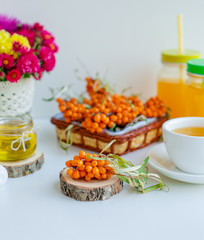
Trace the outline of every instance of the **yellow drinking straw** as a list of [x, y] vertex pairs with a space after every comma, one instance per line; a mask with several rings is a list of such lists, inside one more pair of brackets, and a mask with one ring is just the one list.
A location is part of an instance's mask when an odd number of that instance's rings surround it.
[[[183, 52], [183, 38], [182, 23], [182, 16], [180, 13], [178, 16], [178, 48], [179, 54], [182, 54]], [[182, 65], [180, 65], [180, 83], [184, 83], [184, 66]]]
[[183, 39], [182, 24], [182, 16], [180, 13], [178, 16], [178, 49], [180, 54], [184, 53], [183, 52]]

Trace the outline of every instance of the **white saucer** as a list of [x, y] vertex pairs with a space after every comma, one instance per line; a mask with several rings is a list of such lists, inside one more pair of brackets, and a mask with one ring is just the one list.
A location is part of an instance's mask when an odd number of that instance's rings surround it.
[[199, 175], [187, 173], [182, 171], [177, 168], [170, 158], [166, 150], [165, 144], [164, 143], [160, 143], [151, 148], [147, 155], [150, 157], [148, 162], [150, 165], [151, 166], [159, 172], [168, 177], [176, 180], [189, 183], [200, 184], [204, 184], [204, 175]]

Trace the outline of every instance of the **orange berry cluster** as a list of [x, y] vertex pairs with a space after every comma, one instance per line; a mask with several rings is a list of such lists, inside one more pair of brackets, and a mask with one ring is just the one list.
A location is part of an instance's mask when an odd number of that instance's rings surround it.
[[100, 86], [100, 83], [98, 79], [92, 79], [89, 77], [84, 78], [86, 79], [87, 84], [86, 88], [89, 95], [93, 104], [97, 104], [98, 102], [102, 102], [104, 98], [106, 98], [109, 94], [105, 89], [105, 88]]
[[156, 97], [152, 97], [145, 103], [145, 107], [142, 113], [144, 115], [148, 118], [149, 117], [161, 117], [167, 112], [167, 108], [165, 106], [164, 101], [162, 101], [157, 95]]
[[89, 181], [94, 178], [99, 180], [104, 179], [109, 179], [114, 172], [112, 168], [109, 165], [108, 167], [109, 163], [107, 160], [103, 160], [103, 157], [101, 157], [101, 160], [96, 160], [89, 157], [97, 157], [97, 155], [95, 154], [90, 154], [80, 150], [79, 155], [74, 156], [73, 160], [70, 160], [66, 162], [66, 163], [67, 168], [68, 166], [67, 173], [71, 178], [75, 179], [79, 179], [83, 178], [87, 181]]
[[83, 119], [84, 119], [85, 114], [88, 113], [88, 109], [86, 109], [85, 105], [77, 102], [76, 98], [72, 98], [70, 101], [64, 101], [63, 99], [59, 98], [56, 100], [59, 104], [59, 110], [64, 113], [63, 116], [68, 124], [69, 123], [72, 121], [79, 121]]
[[127, 96], [116, 94], [111, 94], [106, 91], [104, 87], [100, 87], [100, 83], [99, 80], [86, 77], [87, 85], [87, 91], [91, 99], [84, 98], [83, 103], [80, 103], [74, 98], [68, 101], [64, 101], [64, 100], [60, 98], [56, 99], [59, 104], [59, 108], [63, 115], [67, 123], [69, 123], [72, 121], [77, 121], [81, 123], [82, 127], [86, 129], [92, 133], [102, 133], [103, 129], [107, 128], [111, 128], [115, 126], [124, 126], [128, 123], [131, 123], [138, 115], [142, 114], [147, 117], [162, 117], [167, 111], [167, 110], [162, 100], [157, 97], [151, 98], [144, 104], [142, 102], [137, 96], [125, 97]]

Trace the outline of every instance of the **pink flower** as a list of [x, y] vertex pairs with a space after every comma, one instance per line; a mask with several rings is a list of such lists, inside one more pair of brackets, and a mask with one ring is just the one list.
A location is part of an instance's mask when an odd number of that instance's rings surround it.
[[50, 43], [45, 45], [50, 48], [54, 54], [55, 53], [58, 52], [58, 48], [59, 49], [56, 43], [54, 42]]
[[46, 47], [47, 46], [42, 46], [40, 49], [39, 54], [39, 58], [43, 61], [48, 58], [49, 58], [50, 55], [54, 55], [53, 54], [50, 48]]
[[18, 71], [22, 74], [28, 73], [32, 74], [30, 73], [35, 73], [39, 71], [40, 67], [40, 63], [37, 57], [32, 53], [27, 53], [29, 54], [23, 55], [18, 59], [17, 66]]
[[14, 43], [13, 41], [13, 49], [15, 52], [19, 52], [21, 48], [21, 44], [20, 43], [15, 41]]
[[33, 26], [33, 29], [36, 31], [42, 31], [43, 30], [43, 26], [41, 25], [39, 25], [41, 24], [37, 22], [37, 24], [36, 22]]
[[19, 34], [27, 38], [31, 46], [33, 46], [35, 38], [35, 32], [27, 28], [22, 28], [18, 30], [17, 33], [18, 34]]
[[54, 55], [50, 55], [50, 57], [45, 60], [42, 67], [43, 67], [43, 69], [47, 71], [47, 72], [52, 71], [55, 66], [56, 60]]
[[15, 69], [14, 69], [10, 71], [9, 71], [6, 76], [6, 79], [11, 82], [17, 82], [21, 77], [21, 75], [19, 71]]
[[52, 43], [54, 40], [54, 38], [50, 32], [44, 30], [43, 32], [42, 30], [41, 36], [43, 39], [43, 43], [45, 44]]
[[9, 55], [5, 54], [1, 54], [0, 57], [0, 67], [3, 67], [7, 69], [11, 69], [13, 67], [14, 61], [13, 57]]
[[44, 70], [49, 72], [49, 71], [53, 70], [54, 67], [56, 62], [55, 57], [53, 53], [50, 48], [44, 46], [42, 47], [41, 48], [39, 52], [39, 58], [42, 60], [43, 64], [42, 66]]

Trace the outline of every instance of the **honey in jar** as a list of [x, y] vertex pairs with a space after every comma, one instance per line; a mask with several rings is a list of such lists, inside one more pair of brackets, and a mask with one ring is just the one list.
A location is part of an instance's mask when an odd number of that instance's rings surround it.
[[31, 116], [26, 114], [27, 115], [18, 116], [0, 117], [0, 161], [15, 161], [24, 159], [29, 157], [35, 152], [37, 139], [36, 138], [36, 133], [33, 128], [33, 122]]

